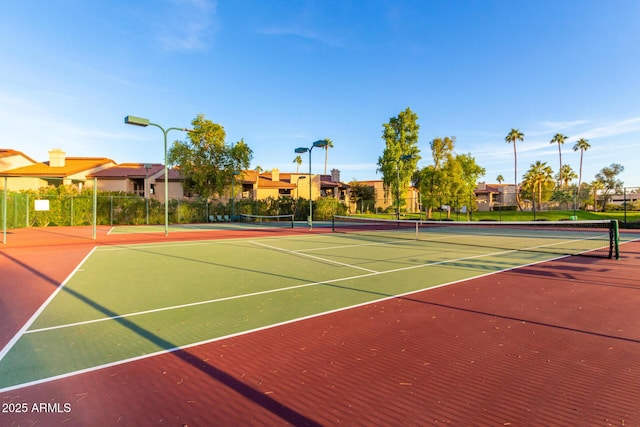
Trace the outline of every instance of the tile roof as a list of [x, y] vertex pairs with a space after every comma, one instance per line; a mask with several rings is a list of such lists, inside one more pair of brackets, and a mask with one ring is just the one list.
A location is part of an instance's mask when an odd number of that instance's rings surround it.
[[[169, 169], [168, 172], [168, 181], [183, 181], [184, 177], [178, 169]], [[156, 181], [163, 181], [165, 176], [164, 172], [162, 174], [156, 177]]]
[[6, 171], [0, 172], [0, 176], [20, 177], [21, 176], [46, 177], [65, 177], [93, 169], [111, 163], [116, 164], [113, 160], [106, 158], [68, 157], [65, 160], [65, 166], [61, 167], [53, 167], [49, 166], [48, 162], [35, 164]]
[[0, 148], [0, 158], [7, 157], [17, 156], [21, 156], [25, 158], [33, 163], [37, 163], [37, 162], [20, 151], [15, 150], [11, 149]]
[[100, 179], [113, 179], [136, 178], [146, 178], [147, 176], [156, 174], [164, 169], [164, 165], [160, 164], [151, 164], [151, 168], [147, 171], [145, 168], [143, 163], [124, 163], [119, 165], [115, 165], [109, 168], [87, 175], [90, 177], [96, 177]]
[[281, 181], [273, 181], [270, 179], [266, 179], [260, 176], [260, 180], [258, 184], [258, 188], [296, 188], [296, 185], [287, 182]]
[[[291, 182], [283, 181], [282, 178], [290, 180], [291, 174], [287, 173], [279, 173], [281, 179], [277, 181], [272, 181], [272, 175], [270, 172], [260, 173], [260, 179], [258, 183], [258, 188], [296, 188], [296, 185], [289, 183]], [[249, 184], [256, 183], [257, 178], [259, 174], [254, 170], [243, 170], [238, 181]]]

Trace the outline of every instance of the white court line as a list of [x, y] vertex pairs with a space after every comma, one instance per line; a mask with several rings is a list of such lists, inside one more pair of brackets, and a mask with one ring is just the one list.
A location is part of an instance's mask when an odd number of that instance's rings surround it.
[[365, 271], [372, 273], [379, 273], [378, 271], [366, 268], [344, 263], [303, 253], [296, 251], [284, 249], [269, 245], [253, 241], [251, 241], [252, 244], [274, 250], [298, 256], [306, 257], [324, 262], [332, 263], [338, 265], [344, 266]]
[[[488, 276], [566, 257], [567, 256], [561, 256], [555, 258], [547, 259], [491, 272], [468, 278], [464, 278], [449, 282], [403, 293], [395, 295], [391, 295], [360, 303], [318, 313], [300, 317], [277, 323], [213, 338], [182, 346], [178, 346], [163, 350], [126, 359], [116, 361], [96, 366], [41, 379], [2, 388], [0, 388], [0, 393], [9, 392], [15, 390], [71, 377], [129, 363], [188, 349], [252, 333], [266, 330], [326, 315], [340, 312], [364, 306], [371, 304], [404, 297], [421, 292]], [[314, 284], [298, 285], [298, 287], [315, 285]], [[366, 277], [374, 274], [359, 276]], [[421, 267], [422, 265], [410, 267]], [[337, 280], [348, 280], [346, 278]]]
[[[342, 249], [349, 248], [370, 246], [389, 245], [393, 245], [397, 244], [406, 243], [407, 240], [404, 239], [398, 240], [397, 239], [392, 241], [379, 242], [358, 244], [340, 245], [336, 246], [332, 246], [317, 248], [313, 248], [296, 250], [297, 253], [308, 252], [321, 251], [325, 250]], [[414, 240], [408, 240], [411, 241], [416, 241]]]
[[6, 355], [22, 336], [55, 297], [64, 287], [70, 279], [80, 268], [92, 254], [96, 248], [94, 247], [67, 277], [55, 290], [30, 318], [23, 326], [5, 346], [0, 352], [0, 363]]
[[324, 284], [329, 284], [386, 274], [405, 271], [413, 269], [450, 263], [473, 259], [505, 254], [519, 251], [517, 250], [508, 250], [504, 251], [446, 260], [423, 264], [421, 264], [378, 272], [374, 271], [364, 274], [308, 283], [244, 294], [185, 304], [120, 315], [61, 325], [27, 331], [24, 333], [34, 333], [76, 326], [91, 324], [100, 322], [165, 311], [225, 301], [233, 300], [272, 293], [286, 291]]
[[[100, 252], [107, 251], [136, 250], [141, 247], [148, 248], [185, 247], [201, 245], [220, 244], [225, 244], [252, 241], [249, 239], [255, 239], [255, 237], [244, 237], [240, 238], [208, 239], [207, 240], [187, 241], [166, 242], [158, 243], [124, 243], [119, 245], [107, 246], [101, 246], [96, 249]], [[299, 239], [300, 235], [289, 235], [283, 236], [260, 237], [261, 240]], [[328, 238], [332, 236], [328, 234], [318, 234], [320, 235], [305, 236], [305, 239], [314, 238]]]
[[[512, 253], [523, 251], [523, 249], [515, 249], [483, 254], [445, 260], [382, 271], [377, 271], [355, 267], [370, 272], [367, 274], [358, 275], [309, 283], [244, 294], [173, 306], [166, 307], [91, 320], [60, 325], [37, 329], [24, 331], [35, 319], [23, 327], [22, 333], [33, 333], [84, 325], [153, 313], [207, 304], [232, 300], [296, 289], [324, 284], [328, 284], [351, 280], [404, 271], [431, 266], [440, 265], [462, 261]], [[354, 267], [349, 265], [305, 254], [299, 254], [294, 251], [286, 250], [254, 242], [249, 242], [260, 246], [264, 246], [268, 248], [303, 256], [307, 256], [323, 261], [332, 262], [347, 266]], [[524, 249], [524, 250], [538, 248], [556, 245], [554, 244], [537, 246]], [[569, 255], [563, 255], [552, 259], [564, 258]], [[0, 362], [5, 355], [0, 352]], [[44, 309], [44, 305], [38, 312], [39, 313]], [[19, 338], [14, 337], [15, 341]], [[507, 271], [511, 269], [498, 271]]]
[[[437, 285], [410, 291], [400, 294], [388, 296], [374, 300], [366, 301], [361, 303], [297, 318], [282, 322], [189, 344], [131, 358], [121, 360], [97, 366], [12, 386], [1, 388], [0, 393], [6, 392], [30, 386], [70, 377], [148, 358], [198, 346], [226, 339], [276, 327], [283, 325], [363, 306], [377, 302], [388, 300], [458, 283], [512, 270], [555, 260], [567, 257], [569, 255], [562, 255], [487, 273]], [[204, 304], [224, 300], [237, 299], [253, 295], [272, 293], [317, 285], [326, 284], [390, 273], [436, 265], [440, 265], [465, 260], [518, 252], [525, 250], [538, 248], [534, 246], [526, 249], [509, 250], [461, 258], [411, 266], [380, 272], [293, 286], [250, 294], [233, 296], [222, 299], [193, 303], [192, 305]], [[81, 262], [78, 266], [56, 290], [3, 349], [0, 353], [0, 361], [4, 358], [24, 332], [30, 326], [58, 292], [65, 286], [68, 281], [83, 264], [96, 248], [91, 251]], [[62, 328], [80, 324], [94, 323], [100, 321], [112, 320], [113, 317], [84, 322], [58, 326], [53, 328]], [[170, 310], [175, 307], [167, 307], [152, 311]], [[117, 318], [122, 318], [130, 315], [121, 315]], [[221, 242], [221, 240], [215, 240], [211, 242]], [[292, 238], [298, 236], [286, 236]], [[29, 333], [37, 332], [34, 330]]]

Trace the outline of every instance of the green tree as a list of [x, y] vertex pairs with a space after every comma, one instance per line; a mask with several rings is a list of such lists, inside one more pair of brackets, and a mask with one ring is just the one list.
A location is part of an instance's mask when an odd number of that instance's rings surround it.
[[442, 195], [445, 190], [446, 184], [445, 174], [435, 168], [434, 165], [428, 165], [415, 173], [413, 178], [414, 184], [420, 191], [424, 208], [426, 211], [427, 219], [433, 218], [432, 217], [433, 208], [439, 206], [442, 200]]
[[326, 145], [322, 147], [325, 151], [324, 173], [325, 176], [327, 174], [328, 154], [329, 148], [333, 148], [333, 143], [331, 139], [327, 138], [323, 140], [327, 143]]
[[603, 182], [599, 181], [598, 179], [594, 179], [589, 185], [588, 188], [590, 196], [589, 197], [593, 196], [593, 208], [596, 213], [598, 210], [598, 193], [602, 192], [604, 190], [604, 186]]
[[226, 134], [223, 127], [206, 119], [201, 113], [192, 122], [192, 131], [188, 133], [186, 141], [175, 141], [168, 153], [168, 163], [178, 166], [185, 179], [185, 188], [196, 193], [202, 198], [208, 199], [214, 195], [223, 193], [226, 187], [230, 185], [234, 168], [238, 169], [247, 168], [253, 155], [248, 145], [242, 140], [232, 147], [226, 144], [225, 140]]
[[501, 174], [497, 176], [496, 180], [499, 184], [503, 184], [501, 183], [504, 182], [504, 178]]
[[430, 143], [433, 164], [423, 168], [414, 180], [416, 185], [423, 196], [423, 204], [426, 206], [427, 218], [431, 218], [434, 207], [439, 207], [445, 204], [449, 204], [452, 193], [455, 193], [455, 188], [459, 182], [456, 178], [462, 175], [461, 169], [453, 163], [454, 155], [455, 137], [448, 137], [442, 138], [438, 137], [433, 139]]
[[519, 210], [521, 208], [520, 198], [519, 194], [517, 172], [517, 154], [516, 145], [517, 141], [524, 141], [524, 134], [517, 129], [512, 129], [509, 133], [505, 138], [505, 142], [513, 144], [514, 154], [514, 180], [516, 200], [517, 205]]
[[556, 179], [560, 184], [561, 189], [566, 189], [571, 181], [579, 177], [578, 176], [569, 164], [565, 164], [557, 175], [556, 174]]
[[[562, 158], [561, 147], [564, 143], [568, 137], [560, 133], [556, 133], [552, 139], [551, 138], [550, 144], [556, 144], [558, 145], [559, 155], [559, 171], [562, 171]], [[561, 181], [559, 179], [558, 183], [560, 187], [561, 185]]]
[[[474, 198], [475, 191], [479, 178], [485, 175], [486, 169], [477, 164], [475, 158], [469, 153], [467, 154], [462, 154], [455, 157], [456, 162], [460, 164], [462, 171], [462, 185], [461, 187], [462, 191], [461, 195], [465, 205], [468, 200], [475, 203], [475, 196]], [[474, 207], [472, 206], [468, 206], [468, 211]]]
[[390, 119], [388, 123], [383, 124], [383, 138], [386, 145], [382, 155], [377, 162], [378, 170], [383, 176], [383, 185], [386, 192], [393, 188], [397, 188], [394, 196], [397, 200], [400, 195], [405, 193], [420, 158], [419, 154], [418, 141], [419, 128], [418, 117], [409, 107]]
[[523, 188], [531, 193], [533, 197], [532, 197], [537, 206], [540, 206], [544, 198], [543, 195], [550, 194], [545, 190], [550, 190], [553, 185], [553, 172], [550, 166], [548, 166], [546, 162], [536, 161], [535, 163], [531, 164], [529, 169], [523, 177]]
[[[454, 209], [458, 209], [465, 205], [471, 210], [474, 203], [474, 193], [478, 178], [485, 174], [485, 169], [478, 165], [473, 157], [469, 154], [456, 155], [454, 151], [455, 147], [455, 137], [438, 138], [430, 142], [431, 151], [434, 164], [423, 168], [414, 174], [413, 183], [421, 192], [423, 204], [426, 209], [427, 217], [431, 218], [433, 208], [448, 205]], [[447, 215], [450, 216], [451, 210], [447, 210]]]
[[365, 185], [354, 180], [354, 181], [350, 183], [349, 199], [356, 204], [356, 208], [363, 214], [366, 210], [370, 210], [375, 204], [375, 191], [374, 187], [369, 185]]
[[623, 182], [617, 178], [619, 174], [623, 172], [625, 168], [620, 164], [614, 163], [609, 166], [601, 169], [596, 175], [594, 180], [598, 183], [602, 190], [601, 197], [602, 195], [602, 211], [606, 210], [606, 205], [610, 195], [614, 193], [618, 193], [622, 191], [623, 186]]
[[580, 150], [580, 160], [579, 173], [578, 184], [578, 188], [579, 190], [582, 182], [582, 176], [583, 156], [584, 152], [591, 148], [590, 144], [589, 144], [587, 139], [581, 138], [576, 143], [573, 147], [573, 151], [577, 151]]

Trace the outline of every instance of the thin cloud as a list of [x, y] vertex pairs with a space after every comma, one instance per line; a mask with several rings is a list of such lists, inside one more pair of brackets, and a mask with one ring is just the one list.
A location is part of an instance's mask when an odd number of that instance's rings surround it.
[[310, 29], [304, 29], [294, 26], [273, 26], [260, 29], [258, 33], [263, 35], [281, 37], [293, 37], [333, 47], [344, 47], [344, 43], [341, 39], [334, 38]]
[[215, 15], [217, 3], [213, 1], [203, 0], [171, 0], [172, 7], [167, 9], [166, 13], [163, 17], [162, 30], [157, 36], [164, 50], [179, 51], [191, 51], [205, 49], [212, 41], [210, 37], [214, 31]]
[[548, 130], [552, 130], [557, 133], [558, 132], [563, 131], [574, 128], [578, 126], [584, 125], [588, 123], [586, 120], [574, 120], [572, 121], [543, 121], [542, 126]]
[[615, 136], [636, 132], [640, 132], [640, 117], [637, 117], [607, 124], [582, 132], [577, 138], [591, 139]]

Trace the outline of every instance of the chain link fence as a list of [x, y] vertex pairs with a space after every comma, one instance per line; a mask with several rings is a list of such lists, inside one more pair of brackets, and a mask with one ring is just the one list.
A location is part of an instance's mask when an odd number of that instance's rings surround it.
[[[617, 191], [584, 189], [579, 193], [574, 190], [551, 190], [538, 193], [530, 191], [521, 191], [519, 195], [520, 207], [516, 201], [515, 194], [511, 193], [509, 199], [500, 193], [466, 196], [449, 196], [434, 194], [422, 194], [417, 197], [401, 199], [399, 205], [400, 216], [407, 218], [423, 218], [439, 220], [463, 220], [486, 219], [505, 220], [511, 212], [517, 212], [522, 220], [534, 220], [544, 218], [546, 213], [550, 214], [564, 212], [567, 219], [575, 219], [579, 212], [606, 212], [620, 215], [620, 221], [626, 223], [634, 220], [636, 213], [640, 213], [640, 187], [625, 187]], [[395, 216], [398, 209], [397, 200], [388, 198], [351, 200], [349, 207], [349, 214], [382, 217]]]
[[[75, 195], [58, 195], [8, 192], [6, 202], [6, 226], [11, 229], [28, 227], [51, 226], [72, 226], [93, 225], [93, 196], [89, 194]], [[169, 224], [207, 223], [212, 216], [225, 215], [232, 217], [242, 214], [261, 215], [274, 215], [293, 214], [296, 220], [306, 220], [309, 212], [308, 199], [278, 198], [269, 198], [262, 200], [245, 199], [220, 201], [180, 200], [170, 200], [169, 205]], [[97, 225], [127, 225], [164, 224], [165, 205], [154, 199], [147, 199], [137, 196], [98, 194], [97, 199]], [[314, 220], [329, 220], [334, 215], [344, 215], [347, 211], [346, 206], [335, 199], [328, 197], [313, 201]], [[4, 198], [0, 197], [0, 212], [4, 212]], [[38, 208], [46, 205], [46, 211]]]

